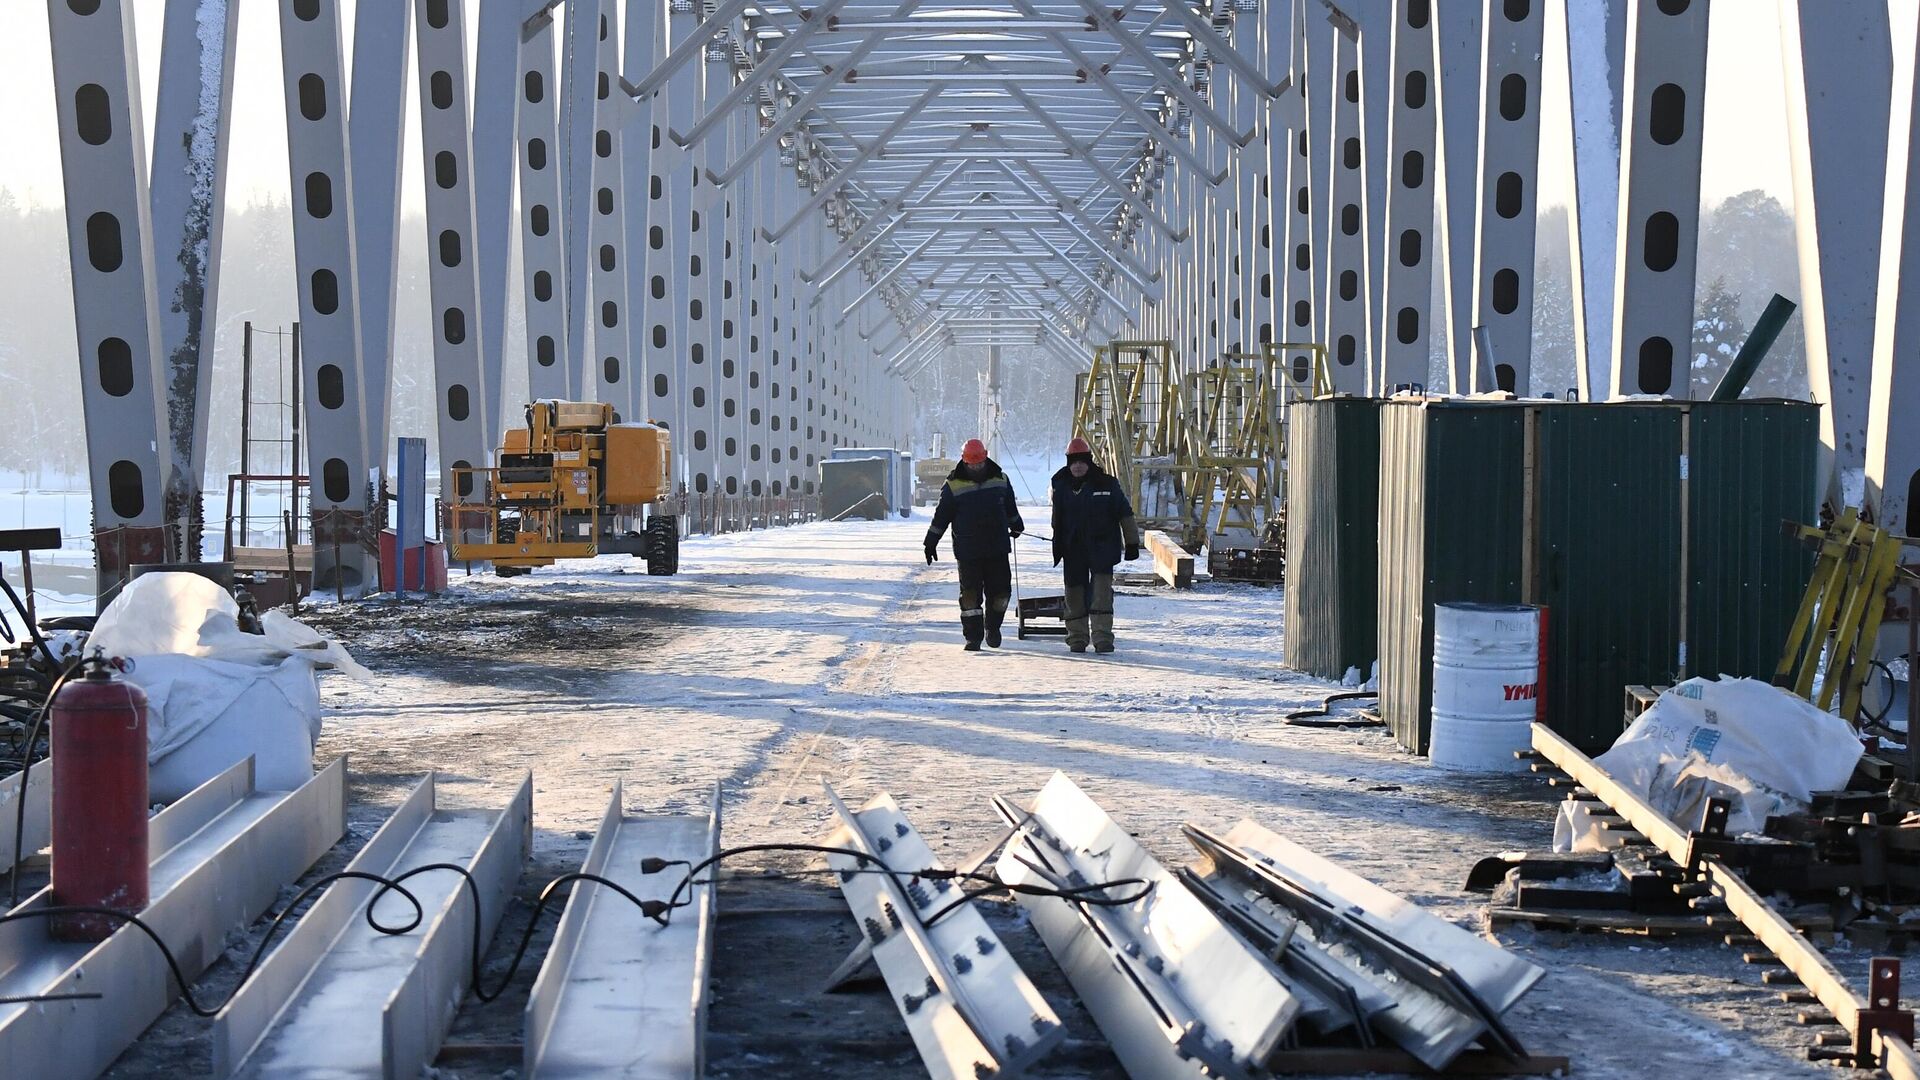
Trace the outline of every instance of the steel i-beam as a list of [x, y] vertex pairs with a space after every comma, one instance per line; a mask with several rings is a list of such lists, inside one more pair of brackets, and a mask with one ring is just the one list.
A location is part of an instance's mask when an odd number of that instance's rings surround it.
[[[229, 932], [254, 922], [345, 833], [345, 759], [337, 759], [295, 792], [263, 792], [256, 790], [251, 756], [204, 783], [149, 820], [151, 899], [139, 917], [169, 950], [165, 954], [137, 928], [125, 924], [99, 944], [53, 942], [43, 919], [25, 919], [0, 926], [0, 1000], [0, 1055], [10, 1075], [45, 1080], [91, 1080], [106, 1070], [172, 1003], [178, 992], [167, 962], [170, 955], [186, 979], [195, 980], [223, 956]], [[16, 914], [50, 906], [52, 889], [44, 889], [15, 909]], [[98, 1000], [33, 1002], [36, 997], [97, 993]]]
[[1336, 390], [1345, 393], [1379, 392], [1370, 375], [1372, 351], [1369, 346], [1368, 255], [1363, 119], [1360, 44], [1338, 31], [1322, 31], [1334, 35], [1334, 65], [1324, 86], [1333, 98], [1331, 142], [1332, 165], [1327, 203], [1331, 209], [1325, 246], [1329, 267], [1325, 282], [1325, 338], [1332, 356], [1331, 375]]
[[[670, 425], [674, 417], [667, 393], [656, 391], [650, 369], [646, 338], [653, 316], [649, 285], [647, 236], [652, 205], [652, 135], [658, 100], [655, 95], [630, 96], [625, 79], [615, 79], [617, 114], [622, 119], [620, 192], [624, 233], [621, 254], [625, 267], [627, 294], [624, 307], [631, 400], [634, 421], [660, 420]], [[646, 70], [657, 64], [665, 34], [665, 6], [645, 0], [626, 0], [622, 20], [622, 71]]]
[[[1326, 9], [1314, 10], [1320, 0], [1302, 0], [1306, 11], [1304, 40], [1301, 46], [1304, 65], [1302, 92], [1305, 97], [1307, 128], [1304, 141], [1306, 178], [1295, 186], [1312, 188], [1308, 198], [1295, 197], [1308, 207], [1305, 224], [1310, 226], [1310, 234], [1293, 236], [1295, 270], [1307, 275], [1308, 293], [1290, 295], [1296, 320], [1301, 312], [1300, 300], [1307, 300], [1307, 312], [1312, 320], [1308, 340], [1331, 343], [1326, 305], [1331, 279], [1332, 253], [1327, 243], [1335, 218], [1330, 200], [1336, 169], [1336, 144], [1333, 139], [1335, 107], [1342, 94], [1336, 79], [1336, 40], [1347, 31]], [[1351, 363], [1341, 369], [1345, 375], [1333, 375], [1334, 387], [1344, 393], [1365, 393], [1364, 370]], [[1301, 246], [1308, 247], [1307, 260], [1301, 260]], [[1308, 82], [1318, 90], [1309, 92]]]
[[[595, 882], [575, 883], [527, 1001], [522, 1074], [533, 1080], [615, 1076], [651, 1080], [696, 1080], [704, 1074], [708, 979], [713, 953], [715, 890], [710, 878], [696, 879], [666, 925], [657, 924], [626, 899]], [[633, 817], [624, 814], [621, 783], [617, 782], [580, 871], [610, 880], [645, 900], [671, 901], [680, 879], [677, 868], [707, 859], [718, 853], [721, 821], [717, 787], [705, 815]], [[653, 858], [670, 860], [666, 871], [646, 873], [642, 864]]]
[[67, 4], [48, 4], [74, 304], [93, 507], [99, 604], [102, 608], [131, 565], [168, 561], [164, 496], [171, 456], [162, 454], [165, 401], [157, 354], [161, 340], [153, 289], [154, 273], [145, 140], [132, 15], [124, 0], [105, 0], [84, 14]]
[[208, 403], [212, 380], [216, 313], [233, 81], [232, 70], [238, 5], [208, 10], [194, 0], [169, 0], [166, 8], [156, 112], [150, 199], [159, 336], [159, 371], [167, 402], [166, 448], [171, 456], [166, 496], [166, 519], [173, 530], [174, 558], [198, 559], [203, 517], [200, 487], [206, 455]]
[[1625, 69], [1627, 0], [1589, 0], [1568, 5], [1565, 13], [1569, 95], [1573, 153], [1572, 190], [1567, 194], [1578, 379], [1583, 400], [1604, 399], [1610, 391], [1613, 350], [1613, 314], [1619, 214], [1621, 131]]
[[1432, 177], [1437, 133], [1432, 96], [1435, 68], [1432, 0], [1393, 0], [1390, 87], [1393, 94], [1385, 136], [1388, 146], [1386, 263], [1378, 276], [1385, 288], [1385, 322], [1377, 328], [1382, 388], [1429, 383], [1429, 326], [1425, 315], [1431, 303], [1434, 206]]
[[[746, 259], [748, 236], [740, 232], [751, 216], [742, 202], [752, 196], [750, 184], [739, 184], [719, 192], [709, 241], [712, 272], [710, 294], [712, 318], [717, 321], [716, 388], [719, 410], [715, 425], [720, 445], [718, 484], [727, 495], [737, 494], [744, 488], [747, 432], [745, 425], [745, 335], [743, 331], [742, 274]], [[710, 95], [731, 82], [731, 67], [722, 55], [719, 62], [709, 62], [707, 75]], [[738, 147], [746, 110], [740, 110], [719, 142], [731, 150]]]
[[569, 360], [565, 281], [567, 264], [563, 230], [562, 189], [556, 153], [560, 144], [555, 89], [554, 18], [546, 13], [519, 38], [518, 58], [519, 84], [516, 130], [519, 147], [518, 179], [529, 398], [573, 400], [578, 396], [578, 372]]
[[1612, 393], [1691, 397], [1691, 337], [1694, 308], [1709, 0], [1631, 0], [1628, 27], [1626, 110], [1620, 165], [1624, 188], [1616, 268]]
[[1285, 216], [1276, 216], [1276, 227], [1284, 237], [1276, 286], [1279, 291], [1281, 321], [1284, 329], [1276, 333], [1275, 340], [1312, 341], [1318, 296], [1314, 289], [1314, 266], [1324, 257], [1315, 253], [1319, 243], [1314, 230], [1314, 213], [1323, 200], [1315, 196], [1314, 159], [1311, 154], [1313, 115], [1312, 104], [1327, 96], [1324, 91], [1308, 96], [1307, 87], [1325, 83], [1309, 66], [1309, 39], [1330, 32], [1324, 21], [1310, 17], [1305, 6], [1308, 0], [1292, 0], [1298, 26], [1289, 44], [1297, 83], [1287, 92], [1297, 99], [1296, 114], [1301, 121], [1283, 139], [1284, 169], [1274, 169], [1274, 186], [1280, 191]]
[[[1920, 146], [1920, 67], [1902, 62], [1895, 81], [1890, 108], [1889, 177], [1885, 197], [1872, 377], [1868, 401], [1864, 501], [1878, 525], [1896, 534], [1912, 535], [1920, 518], [1920, 422], [1920, 363], [1915, 360], [1916, 343], [1920, 343], [1920, 153], [1914, 150]], [[1920, 38], [1903, 34], [1893, 47], [1920, 63]]]
[[1542, 5], [1514, 3], [1491, 8], [1484, 20], [1484, 68], [1477, 191], [1474, 312], [1476, 326], [1486, 329], [1478, 340], [1492, 347], [1492, 357], [1477, 357], [1469, 372], [1469, 385], [1476, 391], [1503, 390], [1525, 396], [1530, 393], [1541, 60], [1544, 19]]
[[601, 4], [596, 53], [598, 64], [593, 112], [592, 207], [586, 237], [592, 260], [592, 380], [597, 400], [613, 405], [622, 420], [634, 420], [637, 406], [629, 349], [627, 255], [621, 248], [625, 241], [622, 146], [625, 125], [623, 111], [629, 99], [613, 94], [620, 57], [617, 3]]
[[1874, 344], [1893, 67], [1888, 9], [1879, 5], [1837, 5], [1780, 0], [1780, 20], [1789, 141], [1793, 171], [1807, 372], [1812, 399], [1827, 406], [1820, 411], [1824, 462], [1820, 474], [1829, 510], [1836, 515], [1847, 502], [1846, 491], [1859, 492], [1866, 463], [1868, 400]]
[[373, 586], [370, 465], [364, 408], [365, 384], [358, 319], [356, 257], [338, 2], [333, 0], [311, 3], [281, 0], [280, 19], [300, 310], [308, 447], [313, 477], [311, 496], [315, 588], [357, 597]]
[[1478, 139], [1481, 120], [1480, 87], [1483, 44], [1482, 19], [1484, 0], [1438, 0], [1432, 24], [1439, 77], [1435, 86], [1439, 158], [1434, 174], [1437, 206], [1438, 260], [1441, 274], [1448, 390], [1465, 394], [1471, 386], [1467, 370], [1472, 358], [1473, 292], [1477, 199]]
[[362, 393], [364, 404], [366, 458], [369, 469], [384, 470], [391, 429], [392, 376], [400, 218], [400, 192], [406, 107], [405, 90], [412, 37], [410, 0], [356, 7], [353, 46], [353, 72], [348, 124], [353, 234], [355, 257], [353, 283], [358, 312]]
[[1389, 241], [1386, 220], [1388, 173], [1388, 114], [1396, 93], [1391, 84], [1391, 42], [1395, 3], [1391, 0], [1369, 0], [1347, 6], [1362, 30], [1358, 41], [1363, 137], [1368, 280], [1364, 289], [1368, 305], [1369, 374], [1377, 383], [1383, 378], [1378, 331], [1384, 322], [1385, 280]]

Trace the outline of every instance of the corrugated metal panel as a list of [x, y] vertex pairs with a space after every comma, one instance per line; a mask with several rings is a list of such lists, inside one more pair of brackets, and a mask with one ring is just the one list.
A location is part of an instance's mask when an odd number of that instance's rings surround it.
[[1548, 607], [1547, 648], [1542, 684], [1544, 713], [1551, 726], [1581, 748], [1606, 748], [1621, 731], [1622, 689], [1626, 684], [1671, 682], [1678, 667], [1681, 528], [1681, 408], [1661, 403], [1536, 404], [1530, 578], [1526, 601]]
[[1521, 595], [1524, 437], [1527, 406], [1504, 402], [1395, 400], [1381, 409], [1379, 630], [1380, 708], [1397, 740], [1410, 750], [1425, 754], [1430, 722], [1433, 605], [1448, 602], [1519, 602]]
[[1285, 592], [1285, 653], [1288, 666], [1326, 679], [1339, 680], [1350, 667], [1369, 673], [1377, 650], [1379, 402], [1374, 399], [1343, 397], [1295, 403], [1288, 408], [1287, 577]]
[[1812, 570], [1811, 554], [1782, 531], [1782, 522], [1814, 523], [1817, 512], [1818, 407], [1802, 401], [1750, 401], [1691, 404], [1687, 503], [1691, 539], [1687, 571], [1686, 666], [1689, 674], [1771, 677]]

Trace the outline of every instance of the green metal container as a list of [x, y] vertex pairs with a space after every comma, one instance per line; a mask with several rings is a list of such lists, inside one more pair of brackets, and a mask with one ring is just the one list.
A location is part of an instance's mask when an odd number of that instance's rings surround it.
[[1528, 407], [1514, 402], [1408, 399], [1387, 401], [1380, 406], [1378, 659], [1380, 711], [1402, 747], [1425, 754], [1430, 726], [1434, 605], [1452, 602], [1520, 602], [1524, 497], [1523, 450]]
[[1367, 676], [1377, 655], [1377, 618], [1380, 400], [1367, 398], [1337, 397], [1293, 403], [1288, 409], [1286, 513], [1285, 658], [1289, 667], [1330, 680], [1340, 680], [1351, 667]]

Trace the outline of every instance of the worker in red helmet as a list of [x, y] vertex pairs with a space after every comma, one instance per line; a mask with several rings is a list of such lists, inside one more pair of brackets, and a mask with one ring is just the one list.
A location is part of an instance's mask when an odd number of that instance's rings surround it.
[[1025, 532], [1011, 484], [978, 438], [964, 443], [961, 460], [945, 481], [923, 549], [929, 566], [937, 559], [938, 543], [951, 525], [953, 555], [959, 567], [961, 618], [966, 651], [977, 652], [983, 643], [997, 650], [1001, 645], [1003, 620], [1011, 598], [1010, 541]]
[[1094, 462], [1090, 445], [1082, 438], [1074, 437], [1066, 448], [1066, 465], [1053, 475], [1051, 487], [1054, 564], [1064, 564], [1067, 643], [1073, 653], [1083, 653], [1090, 643], [1097, 654], [1114, 652], [1112, 575], [1115, 565], [1124, 557], [1128, 562], [1139, 557], [1139, 533], [1133, 510], [1119, 482]]

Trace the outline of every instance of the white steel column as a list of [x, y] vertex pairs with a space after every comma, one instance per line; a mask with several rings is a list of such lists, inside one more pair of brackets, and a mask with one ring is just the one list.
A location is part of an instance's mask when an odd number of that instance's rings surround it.
[[[627, 284], [625, 310], [626, 350], [635, 421], [662, 421], [671, 428], [674, 416], [669, 395], [674, 380], [670, 376], [659, 386], [646, 343], [651, 326], [661, 316], [660, 303], [651, 297], [647, 237], [651, 211], [653, 136], [658, 97], [648, 94], [635, 99], [618, 90], [619, 115], [623, 118], [620, 160], [622, 168], [621, 197], [624, 234], [622, 253]], [[651, 0], [627, 0], [622, 17], [622, 69], [634, 77], [652, 70], [662, 59], [661, 47], [665, 36], [665, 5]], [[679, 454], [678, 431], [671, 434], [673, 452]]]
[[[487, 431], [495, 432], [520, 425], [524, 402], [504, 402], [505, 333], [514, 219], [513, 211], [518, 135], [519, 102], [525, 98], [520, 69], [522, 33], [529, 3], [480, 0], [471, 96], [472, 120], [471, 144], [475, 219], [474, 254], [480, 295], [487, 300], [478, 309], [478, 345], [486, 397]], [[539, 26], [550, 26], [551, 14], [542, 10], [533, 16]]]
[[357, 597], [373, 585], [371, 538], [365, 534], [371, 505], [364, 397], [366, 392], [356, 303], [356, 257], [338, 0], [281, 0], [280, 22], [301, 318], [302, 380], [306, 403], [313, 522], [314, 588]]
[[[492, 426], [499, 421], [486, 413], [487, 394], [478, 338], [480, 298], [474, 252], [475, 212], [472, 184], [464, 0], [421, 0], [416, 6], [416, 54], [432, 304], [439, 446], [443, 492], [453, 492], [451, 469], [488, 466], [493, 456]], [[460, 496], [472, 494], [472, 476], [467, 476], [457, 489]]]
[[598, 401], [612, 405], [622, 420], [636, 419], [636, 404], [628, 354], [627, 305], [627, 261], [621, 247], [625, 240], [621, 148], [627, 96], [613, 94], [619, 78], [619, 42], [616, 4], [602, 4], [596, 51], [599, 65], [595, 90], [592, 174], [593, 202], [586, 236], [592, 261], [591, 288], [594, 351], [591, 355], [595, 395]]
[[122, 580], [129, 565], [168, 560], [164, 499], [169, 457], [158, 454], [165, 418], [164, 391], [157, 376], [160, 334], [152, 286], [154, 275], [145, 139], [132, 15], [122, 0], [105, 0], [85, 15], [60, 0], [49, 0], [48, 11], [91, 488], [99, 591], [103, 596]]
[[[739, 339], [727, 337], [728, 243], [731, 227], [731, 192], [699, 174], [695, 181], [695, 204], [698, 209], [697, 232], [692, 249], [701, 261], [700, 287], [690, 282], [690, 294], [702, 304], [699, 310], [689, 310], [700, 340], [704, 340], [714, 455], [713, 482], [715, 489], [729, 495], [737, 493], [740, 457], [738, 381]], [[701, 103], [720, 101], [732, 87], [731, 40], [724, 32], [709, 40], [703, 52]], [[726, 165], [737, 128], [730, 116], [700, 144], [706, 152], [693, 155], [717, 176]]]
[[159, 372], [167, 403], [166, 451], [171, 455], [165, 517], [173, 530], [174, 558], [198, 560], [203, 519], [201, 488], [205, 472], [208, 402], [211, 390], [232, 87], [232, 65], [238, 5], [205, 7], [191, 0], [167, 0], [155, 121], [150, 207], [155, 250], [154, 281], [160, 337], [158, 341]]
[[1328, 199], [1330, 218], [1325, 246], [1328, 262], [1325, 299], [1326, 343], [1331, 355], [1331, 375], [1336, 391], [1344, 393], [1383, 393], [1372, 373], [1369, 327], [1367, 222], [1360, 43], [1343, 34], [1335, 34], [1334, 65], [1327, 86], [1334, 100], [1331, 130], [1332, 175]]
[[[1336, 169], [1337, 146], [1333, 139], [1335, 107], [1343, 95], [1336, 69], [1336, 42], [1352, 30], [1350, 22], [1344, 25], [1315, 7], [1321, 0], [1303, 0], [1306, 10], [1304, 93], [1307, 113], [1306, 145], [1311, 192], [1308, 200], [1311, 219], [1311, 239], [1296, 239], [1296, 244], [1309, 244], [1309, 256], [1311, 333], [1306, 338], [1323, 344], [1329, 350], [1329, 367], [1336, 390], [1346, 393], [1364, 393], [1367, 388], [1364, 369], [1351, 362], [1340, 375], [1341, 365], [1331, 359], [1333, 346], [1326, 305], [1331, 279], [1332, 254], [1327, 245], [1334, 219], [1331, 197]], [[1296, 315], [1300, 296], [1295, 294]]]
[[1434, 68], [1433, 0], [1393, 0], [1391, 86], [1393, 95], [1385, 137], [1388, 147], [1386, 264], [1379, 276], [1386, 292], [1385, 321], [1377, 329], [1384, 387], [1429, 383], [1428, 309], [1431, 301], [1434, 244], [1432, 240], [1434, 216], [1433, 169], [1436, 134], [1433, 100]]
[[1920, 38], [1905, 27], [1893, 46], [1898, 55], [1891, 96], [1887, 171], [1872, 375], [1869, 396], [1865, 465], [1865, 504], [1878, 524], [1896, 534], [1913, 535], [1920, 522], [1920, 396], [1920, 236], [1920, 118]]
[[1504, 390], [1525, 396], [1530, 393], [1541, 59], [1544, 19], [1540, 4], [1527, 0], [1498, 0], [1486, 12], [1477, 188], [1474, 317], [1492, 351], [1492, 357], [1475, 356], [1468, 373], [1468, 385], [1475, 391]]
[[1472, 359], [1473, 291], [1477, 201], [1478, 141], [1481, 118], [1480, 87], [1483, 48], [1482, 17], [1485, 0], [1437, 0], [1433, 29], [1439, 78], [1436, 87], [1439, 161], [1435, 169], [1436, 221], [1441, 279], [1448, 389], [1456, 393], [1467, 393], [1470, 383], [1467, 371]]
[[557, 155], [560, 150], [554, 51], [555, 21], [550, 13], [541, 15], [520, 39], [517, 66], [520, 74], [517, 112], [519, 213], [529, 395], [532, 400], [578, 398], [580, 373], [569, 361], [565, 276], [567, 264], [563, 227], [562, 187]]
[[1628, 0], [1576, 0], [1565, 5], [1573, 157], [1572, 190], [1568, 194], [1574, 328], [1580, 390], [1585, 400], [1604, 399], [1610, 392], [1613, 351], [1615, 264], [1619, 241], [1621, 134], [1625, 72], [1625, 49]]
[[1879, 4], [1838, 5], [1800, 0], [1780, 0], [1780, 18], [1801, 283], [1800, 309], [1806, 332], [1808, 380], [1813, 399], [1821, 404], [1823, 463], [1820, 476], [1830, 510], [1857, 503], [1866, 461], [1867, 410], [1873, 360], [1883, 202], [1886, 193], [1893, 63], [1888, 10]]
[[348, 127], [355, 264], [354, 269], [368, 465], [384, 473], [390, 435], [402, 151], [406, 109], [405, 89], [411, 40], [411, 0], [396, 0], [389, 4], [369, 4], [356, 8], [353, 47], [353, 68]]
[[[564, 211], [562, 230], [566, 272], [561, 283], [566, 307], [567, 380], [583, 398], [598, 380], [593, 312], [593, 263], [590, 242], [594, 196], [594, 151], [600, 62], [598, 29], [603, 11], [613, 0], [572, 0], [567, 6], [561, 76], [564, 89], [560, 107], [560, 173], [563, 196], [556, 209]], [[536, 227], [543, 216], [523, 200], [522, 214]]]
[[1383, 345], [1379, 332], [1384, 323], [1385, 283], [1392, 241], [1386, 223], [1388, 176], [1388, 119], [1391, 103], [1399, 94], [1392, 84], [1391, 45], [1396, 0], [1360, 0], [1349, 3], [1349, 12], [1359, 23], [1358, 59], [1361, 75], [1361, 125], [1365, 195], [1366, 279], [1362, 286], [1367, 305], [1366, 357], [1369, 375], [1376, 385], [1384, 384]]
[[1615, 291], [1613, 393], [1691, 396], [1690, 351], [1694, 304], [1709, 0], [1631, 0], [1628, 28], [1628, 82], [1621, 159], [1622, 189]]

